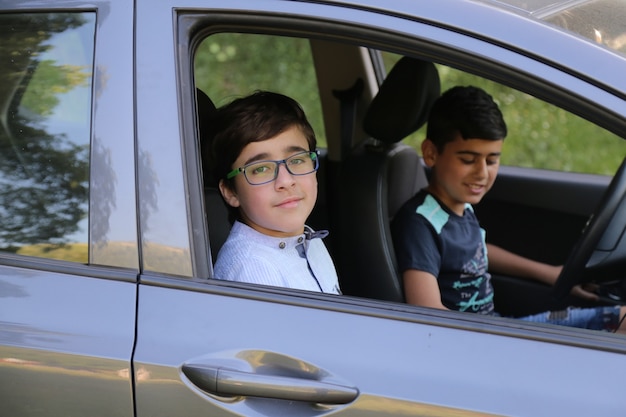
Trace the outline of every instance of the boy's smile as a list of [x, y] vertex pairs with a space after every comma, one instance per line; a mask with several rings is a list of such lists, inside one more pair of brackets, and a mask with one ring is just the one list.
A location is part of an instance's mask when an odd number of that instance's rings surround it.
[[277, 207], [288, 208], [293, 208], [297, 207], [302, 198], [298, 197], [290, 197], [276, 205]]
[[454, 141], [447, 143], [444, 147], [443, 152], [439, 153], [433, 143], [428, 138], [422, 143], [422, 151], [425, 163], [432, 168], [432, 176], [428, 189], [433, 194], [452, 211], [462, 216], [466, 203], [477, 204], [491, 188], [497, 176], [503, 140], [464, 139], [459, 135]]
[[[247, 225], [264, 234], [279, 237], [297, 235], [303, 233], [305, 223], [313, 208], [317, 197], [317, 181], [315, 172], [304, 175], [291, 175], [284, 164], [279, 164], [276, 180], [264, 184], [254, 185], [249, 184], [244, 175], [237, 175], [234, 179], [234, 192], [224, 187], [220, 187], [227, 203], [234, 207], [239, 207], [242, 219]], [[233, 168], [243, 166], [252, 162], [264, 160], [282, 160], [302, 151], [309, 151], [308, 141], [298, 127], [292, 127], [272, 138], [258, 142], [252, 142], [246, 145], [234, 163]]]

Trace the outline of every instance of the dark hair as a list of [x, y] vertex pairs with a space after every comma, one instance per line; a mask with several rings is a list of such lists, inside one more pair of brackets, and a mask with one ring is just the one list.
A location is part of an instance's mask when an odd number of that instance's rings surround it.
[[457, 86], [446, 91], [436, 100], [430, 111], [427, 128], [427, 138], [433, 142], [439, 152], [443, 152], [445, 145], [454, 140], [459, 133], [463, 139], [470, 139], [503, 140], [507, 134], [507, 128], [500, 109], [491, 96], [482, 89], [471, 86]]
[[316, 139], [315, 134], [301, 106], [294, 100], [282, 94], [265, 91], [258, 91], [248, 96], [236, 99], [230, 103], [219, 108], [211, 122], [210, 129], [212, 138], [211, 169], [216, 180], [225, 179], [227, 187], [232, 187], [233, 182], [224, 178], [233, 168], [233, 164], [248, 143], [267, 140], [294, 126], [299, 128], [307, 140], [310, 152], [316, 149]]
[[[212, 142], [209, 157], [209, 164], [213, 181], [217, 184], [220, 180], [224, 180], [224, 185], [234, 191], [234, 179], [226, 179], [226, 175], [233, 169], [233, 165], [242, 151], [249, 143], [262, 141], [270, 139], [295, 126], [299, 128], [307, 141], [310, 151], [314, 151], [316, 147], [316, 139], [314, 131], [307, 119], [303, 110], [299, 104], [291, 98], [281, 94], [267, 91], [257, 91], [248, 96], [236, 99], [230, 103], [219, 108], [210, 122], [209, 134]], [[231, 223], [240, 218], [240, 213], [238, 209], [226, 204], [229, 214], [229, 219]]]

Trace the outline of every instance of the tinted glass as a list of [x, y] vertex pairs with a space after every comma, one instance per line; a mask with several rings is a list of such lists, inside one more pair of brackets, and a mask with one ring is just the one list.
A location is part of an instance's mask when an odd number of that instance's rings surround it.
[[95, 21], [95, 13], [33, 13], [0, 15], [0, 144], [0, 250], [28, 255], [87, 262], [89, 164], [92, 67]]

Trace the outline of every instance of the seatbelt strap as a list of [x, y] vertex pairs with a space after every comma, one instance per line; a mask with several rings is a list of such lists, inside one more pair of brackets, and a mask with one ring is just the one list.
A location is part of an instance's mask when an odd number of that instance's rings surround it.
[[333, 90], [333, 94], [340, 102], [340, 128], [341, 142], [340, 151], [342, 160], [348, 156], [350, 152], [354, 135], [356, 122], [357, 106], [364, 88], [364, 83], [362, 79], [358, 78], [352, 87], [344, 90]]

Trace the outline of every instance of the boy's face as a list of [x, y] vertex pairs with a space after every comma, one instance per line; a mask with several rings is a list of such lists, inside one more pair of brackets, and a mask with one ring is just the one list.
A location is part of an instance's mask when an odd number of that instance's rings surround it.
[[[234, 189], [231, 190], [220, 181], [220, 189], [227, 203], [232, 206], [239, 208], [243, 222], [263, 234], [280, 237], [297, 235], [303, 233], [305, 223], [315, 204], [317, 196], [317, 180], [315, 172], [305, 175], [294, 176], [288, 172], [284, 164], [280, 164], [276, 180], [271, 182], [259, 185], [250, 185], [242, 173], [234, 177]], [[298, 127], [294, 126], [270, 139], [258, 142], [253, 142], [246, 145], [232, 166], [233, 169], [261, 160], [283, 160], [301, 151], [309, 151], [308, 142]]]
[[491, 188], [497, 176], [503, 140], [469, 139], [465, 140], [459, 135], [455, 140], [446, 144], [443, 151], [439, 153], [433, 143], [427, 138], [422, 145], [422, 153], [426, 164], [433, 169], [432, 175], [428, 189], [450, 209], [458, 215], [462, 215], [466, 203], [475, 204], [479, 203], [483, 197]]

